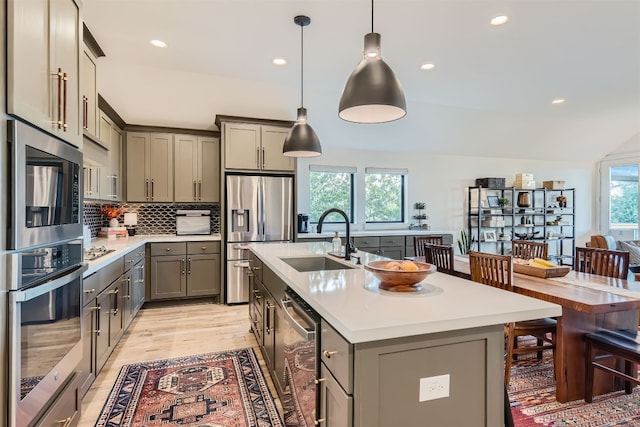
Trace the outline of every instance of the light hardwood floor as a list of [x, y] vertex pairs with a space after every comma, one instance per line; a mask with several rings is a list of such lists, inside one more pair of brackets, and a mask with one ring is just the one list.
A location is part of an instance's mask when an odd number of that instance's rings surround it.
[[117, 346], [96, 380], [83, 399], [79, 427], [94, 427], [95, 423], [122, 366], [126, 364], [235, 349], [253, 347], [257, 356], [277, 405], [279, 405], [276, 392], [255, 339], [250, 331], [247, 305], [231, 306], [200, 302], [192, 303], [155, 305], [141, 310]]

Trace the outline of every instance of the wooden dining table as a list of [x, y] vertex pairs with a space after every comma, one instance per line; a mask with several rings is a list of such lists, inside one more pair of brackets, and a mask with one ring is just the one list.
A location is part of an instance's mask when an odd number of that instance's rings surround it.
[[[609, 278], [585, 273], [580, 273], [572, 270], [565, 277], [543, 278], [514, 273], [514, 292], [562, 305], [562, 316], [558, 318], [555, 355], [556, 387], [556, 401], [565, 402], [584, 398], [585, 388], [585, 345], [582, 335], [601, 329], [626, 329], [637, 330], [639, 322], [640, 298], [640, 282]], [[596, 369], [594, 381], [594, 395], [622, 389], [622, 383], [613, 376]], [[457, 255], [454, 259], [454, 269], [459, 276], [470, 278], [470, 269], [468, 257]]]

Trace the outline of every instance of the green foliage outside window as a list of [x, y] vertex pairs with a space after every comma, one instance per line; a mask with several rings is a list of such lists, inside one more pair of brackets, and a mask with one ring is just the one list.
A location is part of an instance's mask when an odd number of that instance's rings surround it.
[[366, 222], [402, 222], [404, 214], [404, 198], [403, 175], [397, 174], [367, 174], [365, 180], [366, 185], [365, 192], [366, 201], [365, 214]]
[[638, 224], [638, 182], [622, 181], [611, 181], [610, 186], [610, 205], [611, 207], [610, 218], [611, 225]]
[[[309, 179], [310, 185], [310, 205], [309, 220], [312, 222], [318, 222], [319, 218], [324, 211], [331, 208], [337, 208], [343, 210], [353, 223], [353, 202], [352, 198], [353, 174], [346, 172], [332, 172], [310, 171]], [[325, 218], [325, 222], [344, 222], [344, 219], [339, 214], [331, 213]]]

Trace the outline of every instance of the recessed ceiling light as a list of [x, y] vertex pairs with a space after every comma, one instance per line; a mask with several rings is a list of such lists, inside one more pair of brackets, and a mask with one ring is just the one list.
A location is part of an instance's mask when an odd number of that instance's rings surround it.
[[565, 99], [561, 98], [556, 98], [551, 101], [552, 104], [561, 104], [565, 102]]
[[286, 59], [282, 58], [275, 58], [274, 60], [273, 58], [272, 64], [278, 66], [283, 66], [287, 64], [287, 63]]
[[499, 26], [507, 23], [509, 20], [508, 16], [504, 15], [500, 15], [502, 16], [497, 16], [490, 20], [491, 25], [495, 26]]
[[420, 66], [421, 71], [422, 70], [431, 70], [435, 68], [435, 64], [431, 63], [425, 63]]
[[155, 40], [155, 39], [150, 41], [151, 44], [156, 47], [165, 48], [167, 47], [167, 44], [164, 42], [160, 40]]

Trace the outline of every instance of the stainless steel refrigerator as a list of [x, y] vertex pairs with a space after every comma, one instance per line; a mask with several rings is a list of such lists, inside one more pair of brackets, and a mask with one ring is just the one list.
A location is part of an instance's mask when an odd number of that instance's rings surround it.
[[247, 272], [248, 264], [248, 251], [246, 247], [248, 242], [268, 242], [293, 241], [293, 176], [257, 175], [244, 175], [226, 174], [226, 302], [230, 304], [248, 302], [249, 285]]

